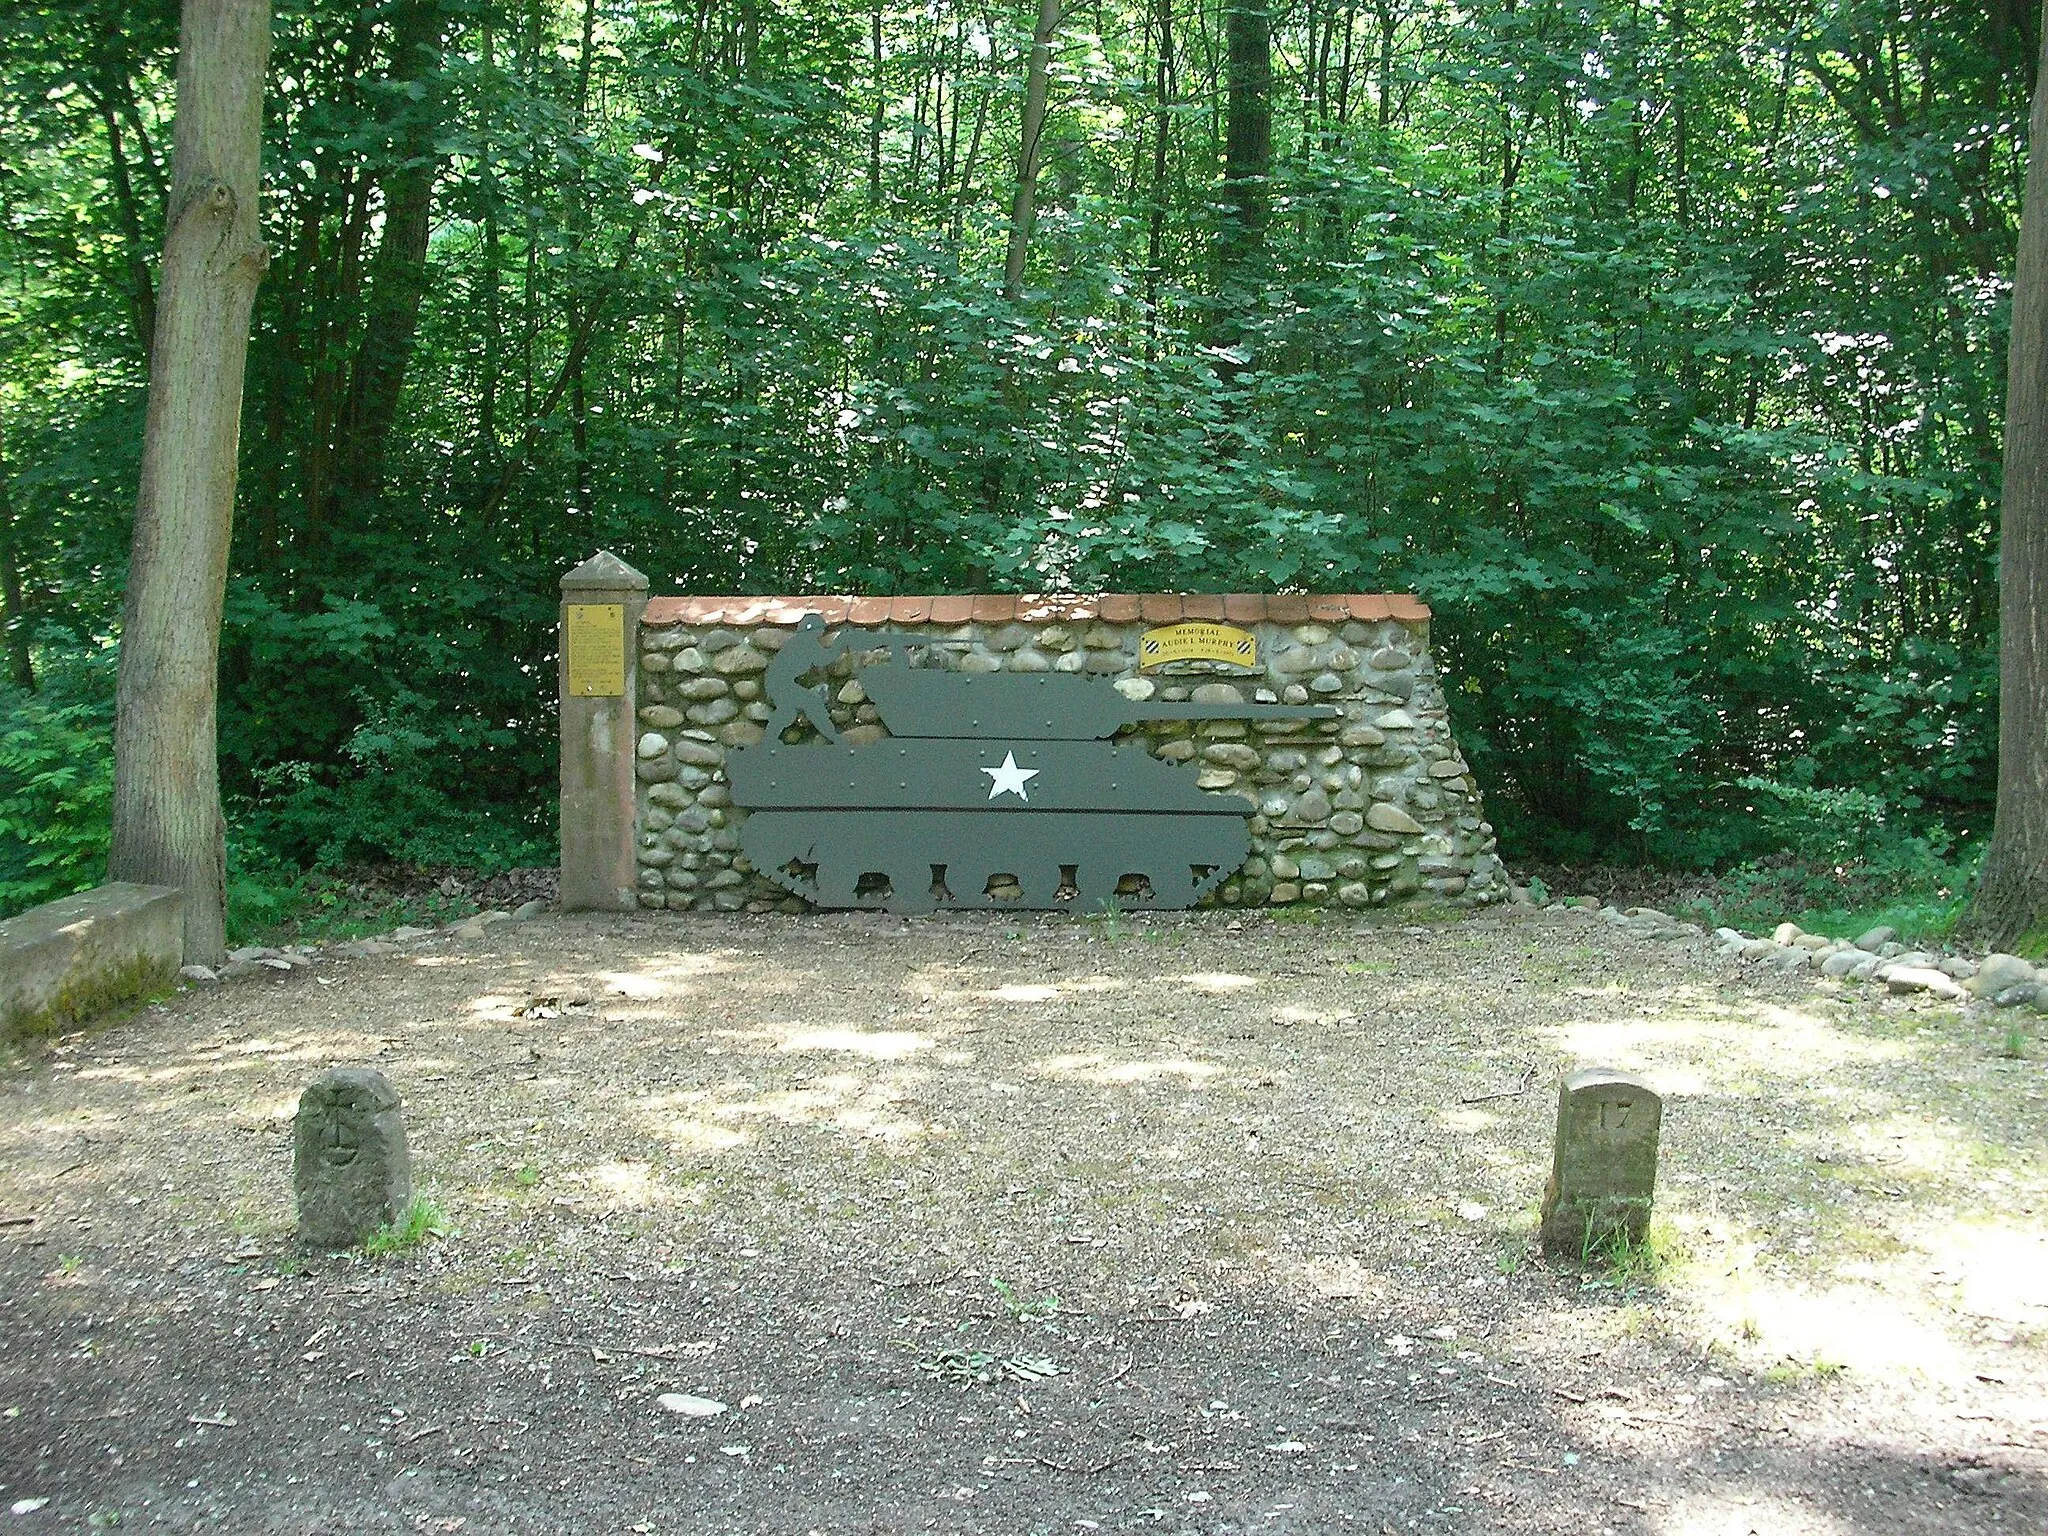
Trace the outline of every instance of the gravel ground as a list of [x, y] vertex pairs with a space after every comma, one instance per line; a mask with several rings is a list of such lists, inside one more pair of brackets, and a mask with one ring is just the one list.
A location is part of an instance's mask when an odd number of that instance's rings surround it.
[[[1104, 922], [1058, 917], [548, 918], [198, 991], [0, 1066], [0, 1532], [129, 1528], [250, 1532], [1335, 1532], [1948, 1533], [2048, 1530], [2048, 1254], [2042, 1042], [2005, 1057], [2005, 1019], [1736, 967], [1691, 942], [1649, 942], [1571, 914], [1495, 914], [1425, 925], [1198, 914]], [[1584, 1063], [1641, 1069], [1667, 1096], [1656, 1262], [1626, 1276], [1548, 1265], [1529, 1251], [1560, 1072]], [[297, 1092], [322, 1067], [376, 1063], [404, 1094], [417, 1173], [453, 1231], [385, 1259], [300, 1254], [293, 1243], [288, 1134]], [[704, 1418], [662, 1407], [677, 1392], [725, 1404]]]

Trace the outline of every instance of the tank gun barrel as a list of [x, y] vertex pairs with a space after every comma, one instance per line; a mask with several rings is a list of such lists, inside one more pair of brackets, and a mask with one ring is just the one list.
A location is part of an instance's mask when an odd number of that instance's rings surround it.
[[1338, 708], [1326, 705], [1242, 704], [1218, 704], [1133, 701], [1125, 712], [1127, 724], [1147, 720], [1253, 720], [1276, 719], [1327, 719], [1337, 717], [1341, 712]]

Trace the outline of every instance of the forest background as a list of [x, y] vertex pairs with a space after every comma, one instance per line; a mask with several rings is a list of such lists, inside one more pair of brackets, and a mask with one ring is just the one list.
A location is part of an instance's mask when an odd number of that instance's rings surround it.
[[[239, 922], [283, 914], [315, 871], [372, 859], [489, 871], [553, 860], [555, 582], [594, 548], [611, 547], [670, 591], [1411, 590], [1430, 601], [1455, 719], [1511, 863], [1608, 861], [1728, 871], [1823, 906], [1909, 902], [1927, 925], [1952, 915], [1990, 821], [1996, 766], [1997, 526], [2005, 341], [2038, 20], [2026, 5], [1847, 0], [1101, 0], [1085, 5], [829, 0], [279, 0], [267, 98], [263, 225], [273, 260], [258, 297], [222, 658], [221, 749]], [[8, 1], [0, 41], [0, 915], [100, 879], [107, 837], [113, 678], [162, 230], [177, 29], [175, 0]], [[1030, 135], [1034, 30], [1050, 63], [1042, 128]]]

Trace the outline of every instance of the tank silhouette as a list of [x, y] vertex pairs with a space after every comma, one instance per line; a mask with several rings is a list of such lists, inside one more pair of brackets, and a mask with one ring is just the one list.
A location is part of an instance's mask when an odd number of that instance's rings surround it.
[[[1110, 742], [1118, 729], [1147, 719], [1325, 719], [1339, 712], [1326, 706], [1135, 702], [1096, 678], [1070, 673], [961, 673], [912, 665], [908, 652], [935, 642], [898, 631], [843, 632], [833, 647], [821, 643], [822, 622], [813, 617], [784, 645], [764, 680], [773, 709], [764, 741], [728, 752], [726, 766], [735, 805], [749, 813], [740, 829], [740, 848], [758, 872], [819, 906], [924, 912], [941, 905], [1090, 910], [1105, 905], [1188, 908], [1234, 872], [1249, 853], [1248, 800], [1197, 788], [1190, 770], [1154, 758], [1142, 745]], [[829, 719], [825, 694], [800, 682], [844, 655], [882, 650], [889, 657], [856, 673], [891, 735], [864, 745], [846, 745]], [[789, 744], [781, 736], [801, 718], [818, 730], [819, 738]], [[992, 893], [1005, 876], [1018, 894], [1003, 901]]]

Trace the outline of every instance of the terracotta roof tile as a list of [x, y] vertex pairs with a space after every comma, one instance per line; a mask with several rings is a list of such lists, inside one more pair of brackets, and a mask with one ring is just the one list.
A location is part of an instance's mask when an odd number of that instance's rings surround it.
[[966, 622], [1086, 622], [1099, 617], [1107, 622], [1164, 624], [1189, 619], [1287, 623], [1340, 621], [1347, 616], [1367, 621], [1427, 622], [1431, 613], [1426, 604], [1408, 594], [1051, 594], [958, 594], [885, 598], [814, 595], [772, 597], [681, 595], [650, 597], [641, 620], [644, 627], [790, 625], [815, 612], [828, 623], [957, 625]]

